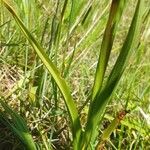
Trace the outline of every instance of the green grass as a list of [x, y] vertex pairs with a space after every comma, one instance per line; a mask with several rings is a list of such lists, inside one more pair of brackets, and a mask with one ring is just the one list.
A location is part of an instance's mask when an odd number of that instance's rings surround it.
[[[79, 2], [75, 0], [71, 1], [67, 0], [61, 1], [36, 1], [31, 0], [23, 1], [7, 2], [3, 0], [1, 4], [0, 30], [1, 30], [0, 64], [1, 68], [0, 75], [0, 79], [1, 115], [0, 120], [4, 127], [15, 135], [10, 135], [10, 139], [14, 139], [18, 144], [18, 148], [23, 146], [27, 149], [72, 149], [76, 150], [81, 149], [98, 149], [102, 147], [109, 149], [145, 149], [149, 143], [149, 124], [148, 119], [149, 111], [149, 104], [148, 100], [150, 87], [149, 68], [149, 23], [149, 3], [143, 0], [131, 1], [111, 1], [100, 2], [96, 0], [92, 1], [84, 1]], [[127, 111], [127, 114], [120, 119], [118, 113]], [[6, 137], [5, 131], [1, 139]], [[3, 145], [4, 140], [0, 145]]]

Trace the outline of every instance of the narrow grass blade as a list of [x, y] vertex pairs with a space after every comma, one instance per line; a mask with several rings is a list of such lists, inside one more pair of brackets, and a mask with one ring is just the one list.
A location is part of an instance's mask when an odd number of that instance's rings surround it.
[[[29, 132], [28, 128], [27, 127], [26, 123], [23, 118], [14, 111], [5, 103], [1, 100], [0, 101], [0, 102], [5, 111], [5, 112], [0, 111], [0, 119], [7, 127], [11, 129], [14, 134], [19, 138], [21, 142], [25, 145], [26, 149], [31, 150], [36, 150], [36, 147], [31, 135]], [[8, 119], [8, 116], [12, 117], [10, 118], [12, 119]]]
[[70, 19], [70, 25], [74, 24], [74, 23], [76, 19], [79, 14], [79, 12], [80, 12], [83, 5], [85, 1], [72, 0], [71, 5]]
[[85, 130], [85, 134], [83, 137], [84, 141], [83, 144], [87, 146], [84, 148], [86, 148], [90, 146], [90, 143], [93, 144], [97, 135], [98, 130], [98, 126], [102, 119], [104, 112], [112, 94], [118, 83], [127, 64], [127, 61], [131, 52], [135, 48], [139, 41], [138, 39], [142, 23], [143, 6], [144, 2], [143, 0], [139, 0], [137, 4], [137, 5], [133, 19], [125, 41], [122, 48], [120, 52], [120, 54], [114, 66], [112, 71], [109, 76], [108, 81], [107, 81], [105, 86], [104, 87], [101, 91], [99, 95], [97, 95], [93, 102], [91, 104], [90, 109], [88, 115], [87, 125]]
[[144, 1], [142, 0], [138, 0], [137, 6], [135, 12], [130, 28], [128, 32], [128, 34], [121, 50], [118, 58], [113, 68], [113, 69], [110, 74], [107, 83], [107, 85], [110, 85], [115, 82], [117, 85], [117, 83], [120, 79], [124, 71], [131, 52], [136, 48], [139, 42], [139, 38], [141, 27], [143, 21], [142, 16], [143, 18], [144, 6]]
[[42, 47], [39, 44], [24, 25], [23, 23], [17, 15], [11, 6], [5, 1], [3, 1], [3, 2], [5, 6], [9, 11], [12, 15], [20, 28], [30, 43], [31, 45], [34, 49], [42, 61], [43, 63], [51, 74], [59, 88], [64, 98], [72, 123], [72, 131], [74, 140], [74, 144], [77, 145], [78, 145], [79, 140], [81, 131], [81, 127], [80, 122], [78, 115], [78, 113], [71, 95], [68, 87], [65, 81], [61, 76], [57, 68], [56, 67], [49, 58], [46, 54]]
[[112, 3], [110, 11], [109, 17], [106, 28], [104, 34], [101, 47], [98, 63], [96, 71], [94, 84], [92, 96], [92, 100], [94, 100], [94, 99], [99, 92], [100, 92], [102, 85], [104, 77], [104, 76], [108, 62], [109, 58], [113, 43], [117, 27], [122, 14], [125, 3], [125, 1], [124, 0], [120, 1], [113, 0]]
[[110, 124], [103, 132], [99, 142], [96, 147], [97, 150], [99, 150], [103, 145], [105, 141], [109, 139], [110, 136], [115, 129], [120, 123], [124, 118], [125, 116], [128, 112], [124, 110], [120, 111], [116, 117], [112, 120]]
[[117, 116], [113, 119], [111, 123], [106, 129], [105, 131], [104, 129], [104, 131], [101, 138], [103, 140], [101, 141], [107, 140], [110, 136], [111, 134], [118, 125], [119, 124], [122, 119], [123, 121], [123, 119], [127, 113], [127, 111], [123, 110], [119, 112]]

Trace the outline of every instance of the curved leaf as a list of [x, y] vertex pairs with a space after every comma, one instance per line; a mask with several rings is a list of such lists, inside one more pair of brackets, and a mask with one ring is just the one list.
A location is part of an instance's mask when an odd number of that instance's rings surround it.
[[74, 141], [74, 145], [78, 145], [79, 140], [81, 132], [81, 128], [80, 121], [79, 119], [77, 110], [68, 87], [65, 81], [61, 76], [57, 68], [56, 67], [49, 58], [42, 47], [41, 46], [31, 34], [25, 26], [21, 20], [17, 15], [13, 9], [7, 2], [3, 0], [3, 2], [5, 6], [9, 11], [12, 15], [20, 28], [37, 54], [42, 61], [44, 65], [45, 65], [49, 72], [51, 74], [59, 88], [63, 96], [69, 113], [72, 123], [72, 130]]

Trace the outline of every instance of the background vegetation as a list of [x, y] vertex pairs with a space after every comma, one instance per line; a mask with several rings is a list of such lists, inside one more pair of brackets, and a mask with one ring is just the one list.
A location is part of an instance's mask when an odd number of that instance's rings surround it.
[[[108, 84], [107, 80], [110, 79], [110, 73], [121, 51], [122, 45], [124, 44], [137, 4], [141, 0], [129, 0], [119, 5], [121, 9], [116, 16], [113, 34], [104, 39], [109, 16], [111, 13], [110, 9], [112, 1], [108, 0], [103, 1], [93, 0], [72, 1], [68, 0], [57, 1], [51, 0], [15, 0], [9, 2], [29, 32], [28, 37], [25, 37], [15, 20], [3, 4], [0, 4], [0, 63], [0, 101], [1, 105], [0, 110], [0, 128], [1, 132], [0, 137], [0, 149], [72, 149], [78, 142], [78, 126], [74, 126], [74, 122], [71, 118], [75, 118], [76, 114], [69, 112], [74, 112], [79, 114], [82, 128], [86, 130], [86, 122], [90, 105], [95, 99], [92, 89], [95, 82], [96, 71], [100, 50], [102, 51], [103, 40], [109, 45], [109, 38], [116, 34], [112, 48], [105, 75], [102, 80], [104, 84], [103, 87]], [[137, 46], [132, 47], [131, 56], [127, 64], [124, 72], [114, 93], [112, 93], [110, 101], [104, 108], [105, 114], [98, 128], [95, 128], [99, 134], [96, 140], [97, 149], [150, 149], [150, 75], [150, 39], [150, 19], [149, 15], [150, 11], [150, 4], [147, 0], [143, 1], [145, 6], [139, 14], [143, 14], [141, 23], [140, 34], [135, 42]], [[56, 66], [60, 73], [60, 79], [54, 66], [54, 77], [46, 68], [43, 64], [43, 60], [41, 59], [43, 55], [35, 52], [36, 47], [42, 51], [47, 53], [45, 57], [49, 56], [50, 60], [47, 64], [52, 62]], [[73, 98], [73, 103], [67, 100], [68, 96], [64, 96], [68, 92], [66, 86], [70, 91]], [[36, 46], [32, 38], [32, 34], [38, 42]], [[74, 102], [77, 107], [77, 111], [73, 108]], [[80, 142], [86, 143], [83, 138]], [[66, 93], [62, 93], [64, 87]], [[74, 110], [67, 111], [71, 108]], [[128, 47], [127, 43], [124, 47]], [[119, 66], [123, 66], [121, 62]]]

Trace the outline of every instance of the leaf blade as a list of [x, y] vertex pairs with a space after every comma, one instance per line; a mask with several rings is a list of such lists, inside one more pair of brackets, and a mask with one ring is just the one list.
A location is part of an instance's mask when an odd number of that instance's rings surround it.
[[[125, 67], [129, 58], [129, 55], [138, 43], [138, 40], [141, 27], [142, 23], [142, 13], [140, 13], [143, 9], [144, 1], [140, 0], [138, 0], [137, 6], [135, 11], [134, 16], [131, 23], [130, 28], [128, 32], [127, 36], [117, 60], [109, 76], [105, 86], [103, 88], [100, 93], [101, 94], [98, 94], [92, 103], [91, 102], [90, 109], [88, 115], [87, 125], [85, 130], [85, 134], [84, 136], [85, 140], [84, 141], [88, 146], [91, 141], [92, 145], [97, 135], [96, 134], [97, 129], [98, 131], [98, 126], [100, 123], [103, 117], [104, 112], [112, 94], [117, 86], [118, 83], [125, 69]], [[134, 30], [134, 31], [132, 30], [133, 28]], [[128, 45], [128, 47], [125, 46]]]
[[61, 76], [58, 70], [54, 64], [52, 62], [46, 54], [42, 47], [39, 44], [35, 39], [24, 25], [20, 18], [17, 15], [13, 9], [7, 2], [3, 0], [3, 2], [5, 6], [9, 11], [12, 15], [20, 28], [28, 40], [31, 45], [38, 55], [41, 60], [48, 70], [50, 74], [51, 74], [60, 90], [64, 98], [65, 102], [66, 105], [70, 116], [70, 118], [72, 122], [72, 131], [74, 140], [74, 144], [77, 145], [78, 145], [79, 140], [81, 132], [81, 127], [79, 118], [77, 110], [74, 102], [71, 95], [68, 87], [65, 81]]

